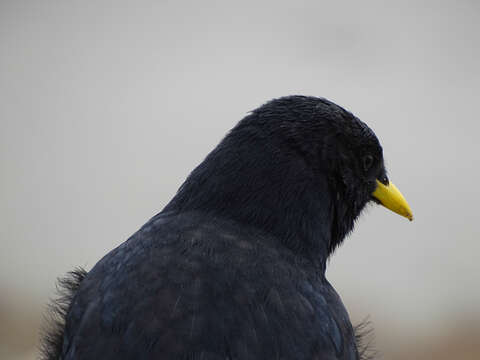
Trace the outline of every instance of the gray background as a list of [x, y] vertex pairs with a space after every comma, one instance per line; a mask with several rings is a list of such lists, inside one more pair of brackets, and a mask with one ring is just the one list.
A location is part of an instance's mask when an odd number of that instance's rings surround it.
[[[376, 328], [376, 345], [386, 358], [430, 358], [429, 350], [445, 354], [445, 343], [480, 338], [480, 278], [478, 214], [479, 193], [478, 134], [480, 7], [478, 1], [340, 1], [334, 2], [312, 1], [217, 1], [0, 1], [0, 358], [32, 358], [42, 311], [48, 298], [53, 296], [55, 278], [78, 265], [90, 268], [108, 251], [123, 241], [166, 204], [188, 173], [196, 166], [224, 135], [246, 113], [273, 97], [291, 94], [325, 96], [352, 111], [373, 128], [383, 145], [390, 176], [411, 204], [416, 220], [412, 223], [377, 206], [368, 207], [353, 232], [329, 263], [328, 275], [356, 322], [369, 314]], [[458, 345], [457, 358], [469, 358], [475, 349], [459, 354], [471, 345]]]

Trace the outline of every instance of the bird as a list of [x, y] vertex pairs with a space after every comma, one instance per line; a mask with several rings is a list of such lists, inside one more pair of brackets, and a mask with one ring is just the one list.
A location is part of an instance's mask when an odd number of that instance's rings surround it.
[[379, 204], [411, 220], [413, 216], [407, 201], [387, 176], [382, 147], [374, 131], [349, 111], [322, 97], [291, 95], [271, 100], [250, 112], [231, 129], [220, 142], [190, 174], [167, 205], [122, 244], [108, 253], [88, 271], [78, 267], [59, 281], [60, 297], [51, 304], [50, 320], [42, 334], [41, 358], [45, 360], [130, 359], [192, 359], [212, 360], [275, 359], [358, 360], [364, 358], [354, 328], [340, 297], [325, 276], [327, 262], [353, 228], [355, 221], [368, 203]]

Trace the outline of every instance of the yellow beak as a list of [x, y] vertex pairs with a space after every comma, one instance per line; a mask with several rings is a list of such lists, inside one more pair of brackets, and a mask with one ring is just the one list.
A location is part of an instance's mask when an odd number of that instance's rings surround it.
[[374, 197], [385, 207], [398, 214], [403, 216], [407, 218], [411, 221], [413, 220], [413, 215], [411, 210], [407, 202], [401, 193], [398, 189], [394, 184], [390, 182], [389, 185], [385, 185], [377, 180], [377, 186], [375, 190], [372, 195]]

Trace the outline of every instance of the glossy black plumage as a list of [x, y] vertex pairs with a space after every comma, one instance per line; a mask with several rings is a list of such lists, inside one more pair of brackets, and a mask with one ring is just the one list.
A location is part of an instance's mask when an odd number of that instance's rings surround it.
[[[365, 124], [340, 107], [326, 100], [312, 97], [293, 96], [274, 100], [254, 111], [241, 121], [192, 173], [166, 208], [148, 222], [127, 241], [100, 260], [89, 273], [78, 277], [77, 286], [70, 288], [73, 298], [60, 323], [44, 344], [44, 359], [346, 359], [359, 359], [354, 331], [342, 302], [324, 276], [327, 259], [352, 228], [354, 221], [370, 198], [377, 178], [386, 178], [381, 147], [375, 135]], [[373, 157], [373, 163], [366, 167], [365, 155]]]

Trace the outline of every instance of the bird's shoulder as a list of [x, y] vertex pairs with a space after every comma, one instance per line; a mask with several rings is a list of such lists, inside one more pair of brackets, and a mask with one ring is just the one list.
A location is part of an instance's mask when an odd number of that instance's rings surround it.
[[[247, 359], [280, 357], [311, 358], [315, 354], [322, 354], [323, 358], [353, 359], [348, 353], [354, 353], [353, 336], [345, 310], [334, 290], [309, 262], [295, 255], [256, 230], [221, 219], [209, 218], [193, 213], [189, 214], [160, 214], [153, 218], [128, 240], [103, 258], [90, 272], [82, 283], [68, 313], [66, 333], [71, 352], [91, 351], [96, 354], [116, 349], [127, 358], [129, 353], [138, 358], [156, 355], [170, 357], [188, 354], [206, 355], [220, 354], [227, 358]], [[88, 337], [99, 336], [105, 340], [101, 344], [112, 342], [112, 349], [94, 349], [81, 345]]]

